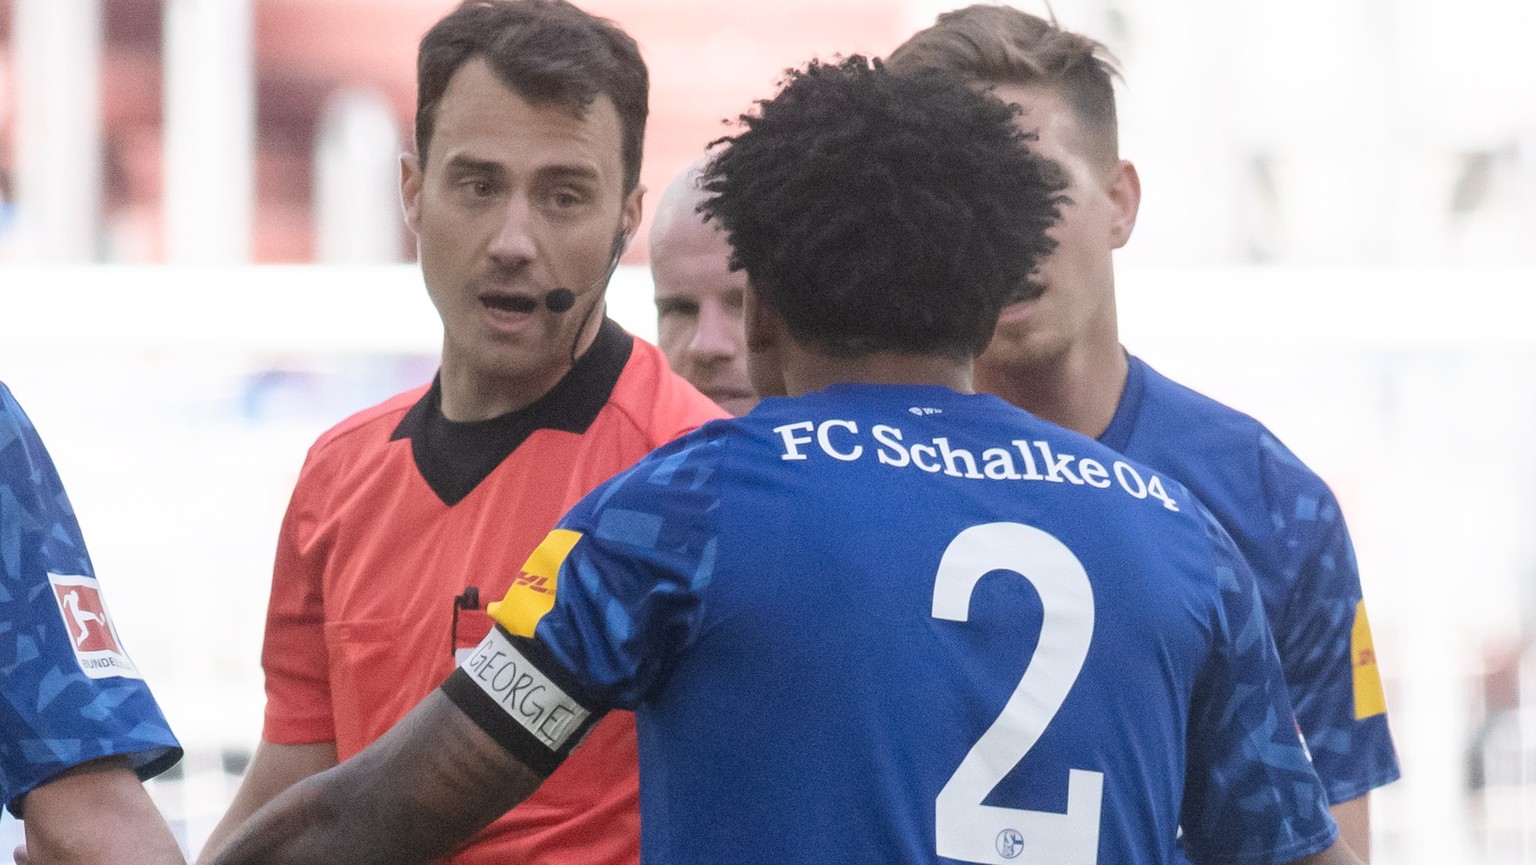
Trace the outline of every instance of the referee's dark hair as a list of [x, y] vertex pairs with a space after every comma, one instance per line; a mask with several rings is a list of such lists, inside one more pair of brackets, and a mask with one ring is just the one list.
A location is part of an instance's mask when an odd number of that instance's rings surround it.
[[418, 52], [415, 142], [421, 165], [426, 167], [437, 108], [455, 72], [477, 56], [485, 59], [502, 83], [532, 104], [558, 104], [579, 119], [600, 94], [611, 98], [620, 121], [625, 194], [638, 185], [648, 107], [648, 71], [634, 40], [612, 22], [589, 14], [563, 0], [466, 0], [436, 24], [422, 38]]
[[855, 357], [881, 352], [973, 358], [988, 345], [1002, 307], [1038, 292], [1027, 277], [1055, 244], [1044, 233], [1055, 223], [1065, 179], [1055, 164], [1031, 153], [1013, 120], [1018, 109], [965, 85], [960, 78], [939, 71], [896, 77], [876, 62], [857, 55], [835, 63], [812, 62], [802, 70], [789, 70], [779, 93], [740, 120], [744, 128], [707, 164], [702, 187], [713, 196], [700, 207], [729, 233], [732, 269], [744, 269], [761, 301], [778, 312], [795, 340], [831, 357]]

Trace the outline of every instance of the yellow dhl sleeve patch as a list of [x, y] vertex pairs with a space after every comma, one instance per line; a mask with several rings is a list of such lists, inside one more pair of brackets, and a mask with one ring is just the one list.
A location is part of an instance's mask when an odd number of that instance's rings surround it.
[[488, 604], [487, 612], [510, 632], [520, 636], [531, 637], [540, 619], [552, 609], [556, 596], [558, 570], [568, 554], [582, 536], [579, 532], [563, 529], [554, 529], [532, 552], [502, 600]]
[[1357, 605], [1351, 635], [1351, 646], [1355, 716], [1356, 721], [1386, 713], [1384, 692], [1376, 659], [1373, 640], [1363, 599]]

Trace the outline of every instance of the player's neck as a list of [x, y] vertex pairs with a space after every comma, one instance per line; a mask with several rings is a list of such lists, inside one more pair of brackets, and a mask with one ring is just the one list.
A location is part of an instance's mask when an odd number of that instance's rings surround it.
[[1006, 367], [980, 362], [976, 364], [975, 381], [977, 391], [993, 394], [1045, 420], [1094, 438], [1102, 434], [1112, 421], [1123, 393], [1128, 371], [1128, 363], [1123, 349], [1115, 343], [1090, 352], [1071, 352], [1037, 365]]
[[604, 321], [605, 308], [600, 305], [584, 315], [580, 335], [560, 334], [549, 343], [551, 349], [542, 364], [526, 364], [517, 370], [501, 372], [477, 363], [452, 350], [446, 339], [439, 369], [440, 409], [445, 418], [454, 422], [475, 422], [499, 417], [527, 407], [553, 390], [593, 345]]
[[831, 357], [799, 350], [790, 352], [785, 364], [784, 379], [787, 393], [793, 396], [819, 390], [840, 383], [862, 383], [904, 385], [935, 385], [966, 393], [973, 392], [972, 363], [941, 357], [888, 353], [881, 353], [855, 358]]

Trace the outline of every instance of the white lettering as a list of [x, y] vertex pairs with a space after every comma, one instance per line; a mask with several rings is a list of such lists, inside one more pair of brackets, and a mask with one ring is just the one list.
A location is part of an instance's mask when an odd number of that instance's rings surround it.
[[1148, 492], [1150, 496], [1159, 500], [1163, 503], [1164, 507], [1169, 510], [1177, 512], [1179, 508], [1176, 503], [1167, 493], [1161, 480], [1158, 476], [1154, 475], [1148, 483]]
[[813, 423], [806, 421], [776, 427], [773, 431], [781, 435], [784, 443], [785, 452], [780, 458], [784, 460], [802, 460], [807, 459], [806, 455], [801, 453], [798, 446], [811, 443], [813, 439], [808, 435], [803, 437], [794, 435], [794, 431], [803, 429], [808, 432], [813, 429]]
[[854, 461], [860, 458], [863, 452], [863, 445], [855, 445], [851, 451], [841, 452], [834, 448], [830, 440], [829, 429], [834, 428], [844, 428], [851, 434], [858, 434], [858, 429], [856, 423], [848, 420], [826, 420], [817, 429], [818, 443], [823, 451], [834, 458], [843, 461]]
[[[948, 438], [942, 437], [934, 438], [934, 443], [938, 445], [945, 465], [945, 474], [954, 477], [964, 477], [972, 479], [978, 479], [984, 477], [978, 470], [975, 458], [969, 451], [962, 448], [951, 449]], [[956, 466], [957, 461], [964, 462], [967, 469], [962, 473]]]
[[[817, 452], [840, 462], [854, 462], [872, 455], [879, 465], [897, 469], [913, 467], [927, 473], [971, 480], [1034, 481], [1107, 489], [1116, 486], [1138, 500], [1155, 499], [1170, 511], [1179, 511], [1179, 505], [1166, 491], [1166, 482], [1156, 474], [1149, 474], [1128, 462], [1116, 459], [1108, 468], [1102, 460], [1053, 451], [1068, 441], [1012, 439], [1009, 447], [995, 446], [977, 450], [953, 446], [950, 439], [942, 436], [908, 444], [903, 429], [891, 424], [872, 424], [866, 433], [851, 419], [827, 419], [794, 422], [773, 428], [783, 443], [782, 461], [821, 460]], [[497, 673], [504, 677], [494, 683], [498, 689], [532, 696], [534, 684], [513, 680], [502, 659], [476, 654], [465, 662], [469, 672], [483, 680]], [[543, 712], [543, 698], [535, 705]], [[525, 696], [518, 697], [521, 707]]]
[[494, 627], [462, 666], [473, 682], [504, 709], [505, 713], [553, 751], [559, 750], [578, 729], [590, 713], [523, 656], [499, 628]]
[[[910, 463], [911, 459], [901, 444], [902, 435], [899, 429], [886, 425], [877, 425], [872, 428], [873, 437], [883, 446], [877, 453], [877, 458], [880, 463], [898, 468], [904, 467]], [[887, 448], [894, 452], [894, 455], [887, 455]]]
[[983, 452], [982, 457], [985, 462], [984, 471], [987, 478], [998, 480], [1017, 480], [1022, 478], [1015, 469], [1014, 463], [1009, 452], [1001, 448], [991, 448]]
[[927, 445], [913, 445], [910, 450], [912, 460], [914, 465], [926, 472], [935, 473], [942, 471], [942, 466], [936, 463], [928, 463], [920, 458], [920, 453], [925, 453], [932, 457], [937, 457], [937, 449]]
[[1041, 454], [1047, 473], [1044, 479], [1051, 482], [1060, 483], [1065, 480], [1075, 485], [1082, 485], [1083, 481], [1071, 472], [1070, 464], [1076, 458], [1069, 454], [1063, 454], [1058, 457], [1052, 453], [1049, 443], [1044, 441], [1038, 441], [1034, 443]]
[[1144, 480], [1134, 467], [1122, 461], [1116, 461], [1113, 466], [1115, 475], [1121, 486], [1127, 493], [1138, 499], [1145, 499], [1147, 495], [1147, 488]]
[[1111, 484], [1108, 478], [1108, 472], [1101, 463], [1090, 458], [1083, 458], [1078, 461], [1079, 470], [1085, 483], [1096, 488], [1103, 489], [1108, 488]]
[[1028, 442], [1023, 440], [1014, 440], [1010, 443], [1016, 447], [1021, 455], [1024, 465], [1024, 471], [1020, 478], [1027, 480], [1042, 480], [1043, 476], [1038, 471]]

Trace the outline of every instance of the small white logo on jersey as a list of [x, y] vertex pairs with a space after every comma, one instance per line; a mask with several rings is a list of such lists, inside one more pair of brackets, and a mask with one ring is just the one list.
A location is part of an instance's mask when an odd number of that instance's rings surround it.
[[105, 607], [97, 580], [88, 576], [48, 573], [52, 591], [81, 671], [88, 677], [95, 679], [115, 677], [142, 678], [136, 667], [126, 654]]
[[918, 416], [938, 415], [943, 413], [942, 409], [927, 407], [911, 407], [907, 410], [912, 414]]
[[1009, 828], [999, 833], [996, 840], [996, 848], [999, 854], [1007, 859], [1014, 859], [1022, 853], [1025, 843], [1022, 834], [1016, 830]]

